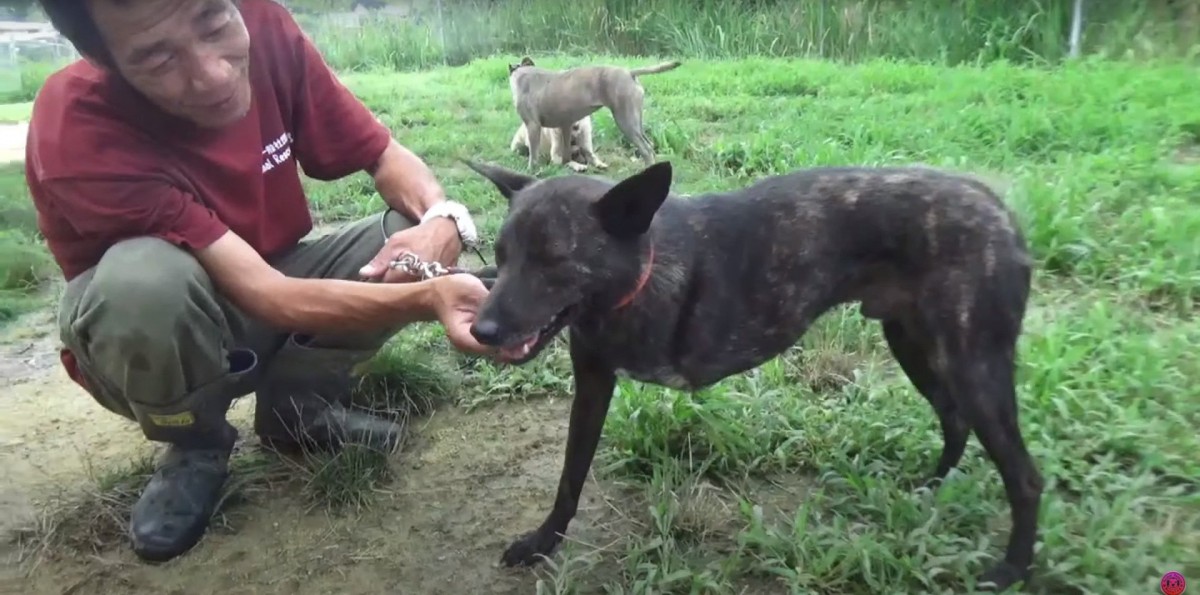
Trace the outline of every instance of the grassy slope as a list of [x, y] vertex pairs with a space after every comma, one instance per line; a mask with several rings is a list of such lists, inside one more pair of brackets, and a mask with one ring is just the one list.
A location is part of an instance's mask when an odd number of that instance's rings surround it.
[[[678, 190], [687, 193], [734, 187], [762, 175], [810, 164], [921, 162], [970, 169], [1007, 182], [1041, 265], [1021, 352], [1020, 395], [1025, 435], [1050, 484], [1044, 504], [1040, 592], [1142, 592], [1169, 568], [1197, 574], [1194, 552], [1200, 549], [1200, 465], [1196, 460], [1200, 359], [1191, 347], [1200, 337], [1194, 306], [1199, 285], [1200, 173], [1192, 156], [1200, 139], [1195, 72], [1181, 67], [1083, 64], [1050, 73], [1009, 67], [947, 69], [876, 62], [846, 68], [818, 62], [740, 60], [721, 62], [688, 61], [676, 72], [647, 77], [647, 123], [662, 153], [676, 164]], [[579, 565], [563, 566], [561, 583], [595, 588], [598, 575], [636, 590], [730, 587], [756, 575], [817, 592], [858, 593], [952, 589], [981, 569], [980, 553], [999, 554], [1007, 537], [1007, 509], [998, 475], [973, 442], [960, 472], [935, 496], [911, 492], [911, 481], [931, 470], [941, 439], [929, 408], [891, 364], [877, 330], [848, 309], [821, 320], [796, 351], [696, 396], [623, 381], [611, 411], [596, 472], [641, 478], [654, 522], [598, 558], [607, 571], [592, 575]], [[472, 205], [486, 236], [494, 233], [504, 209], [498, 194], [453, 160], [463, 155], [520, 166], [524, 160], [506, 152], [516, 122], [506, 84], [503, 58], [457, 68], [407, 74], [353, 74], [343, 78], [411, 147], [432, 163], [452, 195]], [[503, 369], [450, 356], [436, 334], [425, 332], [401, 338], [395, 354], [456, 360], [466, 384], [459, 393], [468, 405], [570, 391], [569, 372], [561, 345], [522, 369]], [[798, 514], [784, 523], [758, 520], [749, 491], [741, 527], [707, 527], [695, 496], [707, 482], [736, 487], [799, 478], [813, 490], [791, 502]], [[309, 185], [313, 201], [327, 222], [357, 217], [379, 208], [362, 176], [339, 182]], [[632, 152], [603, 111], [595, 116], [597, 148], [619, 177], [633, 171]], [[593, 60], [545, 59], [549, 67]], [[639, 64], [655, 60], [612, 59], [614, 63]]]

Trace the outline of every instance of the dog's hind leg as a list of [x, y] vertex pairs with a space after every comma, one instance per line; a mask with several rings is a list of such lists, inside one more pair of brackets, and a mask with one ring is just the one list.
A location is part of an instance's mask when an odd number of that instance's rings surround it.
[[946, 381], [947, 394], [954, 398], [960, 413], [968, 422], [1001, 476], [1011, 512], [1011, 531], [1004, 559], [982, 575], [980, 588], [1002, 591], [1030, 578], [1044, 480], [1027, 448], [1019, 426], [1015, 380], [1015, 355], [1028, 288], [1029, 270], [1022, 263], [986, 264], [984, 271], [958, 272], [934, 286], [939, 288], [925, 304], [925, 324], [936, 347], [932, 354], [939, 377]]
[[993, 349], [950, 360], [948, 373], [952, 378], [952, 390], [961, 397], [960, 403], [977, 436], [1002, 478], [1011, 512], [1011, 532], [1004, 559], [982, 575], [980, 587], [1004, 591], [1017, 582], [1028, 580], [1031, 571], [1041, 497], [1044, 487], [1044, 481], [1027, 449], [1018, 424], [1014, 378], [1014, 363], [1010, 349], [1003, 352]]
[[906, 375], [920, 394], [924, 396], [938, 416], [943, 436], [943, 447], [939, 460], [933, 473], [926, 483], [931, 487], [942, 480], [961, 460], [970, 434], [970, 426], [958, 410], [955, 400], [947, 391], [946, 383], [939, 379], [928, 356], [934, 352], [919, 342], [919, 337], [928, 335], [913, 332], [901, 320], [883, 320], [883, 333], [893, 355]]
[[586, 352], [573, 335], [570, 341], [570, 351], [574, 376], [575, 395], [570, 414], [564, 462], [553, 507], [538, 529], [523, 536], [510, 544], [502, 556], [502, 561], [506, 566], [533, 565], [541, 556], [548, 556], [561, 541], [571, 520], [576, 514], [582, 489], [592, 464], [616, 384], [615, 372], [594, 355]]
[[634, 144], [646, 167], [653, 165], [655, 156], [649, 140], [644, 131], [642, 114], [644, 101], [643, 93], [640, 89], [636, 95], [624, 97], [610, 109], [618, 128], [629, 141]]

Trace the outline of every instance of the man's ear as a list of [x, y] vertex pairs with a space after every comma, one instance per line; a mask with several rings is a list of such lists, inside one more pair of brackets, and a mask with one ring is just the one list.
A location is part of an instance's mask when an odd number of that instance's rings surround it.
[[616, 184], [603, 196], [591, 205], [592, 212], [598, 218], [603, 229], [609, 234], [619, 238], [627, 239], [636, 237], [647, 232], [656, 213], [669, 194], [672, 177], [672, 165], [667, 161], [654, 164]]
[[474, 171], [493, 183], [502, 195], [510, 202], [514, 195], [524, 188], [537, 180], [535, 177], [499, 166], [477, 163], [463, 158], [461, 161]]

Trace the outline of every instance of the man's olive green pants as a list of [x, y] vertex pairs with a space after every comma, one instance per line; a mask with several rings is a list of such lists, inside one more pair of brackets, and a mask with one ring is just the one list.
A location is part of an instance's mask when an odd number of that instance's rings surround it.
[[[194, 256], [158, 238], [143, 237], [125, 240], [111, 247], [96, 266], [68, 282], [58, 316], [61, 339], [77, 360], [79, 372], [95, 399], [107, 409], [139, 423], [148, 439], [196, 447], [228, 446], [225, 415], [234, 399], [258, 390], [260, 401], [265, 388], [274, 384], [300, 385], [321, 383], [324, 377], [345, 375], [352, 367], [371, 358], [399, 328], [381, 328], [375, 332], [334, 336], [301, 337], [250, 318], [215, 291], [211, 280]], [[385, 214], [387, 234], [413, 225], [401, 215], [391, 210], [350, 224], [326, 236], [305, 240], [287, 253], [271, 260], [271, 265], [289, 277], [357, 279], [359, 270], [383, 248]]]

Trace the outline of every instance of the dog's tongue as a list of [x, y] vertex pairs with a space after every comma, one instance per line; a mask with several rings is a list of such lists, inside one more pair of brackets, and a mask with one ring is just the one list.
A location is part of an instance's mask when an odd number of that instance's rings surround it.
[[512, 361], [518, 360], [529, 354], [537, 340], [537, 335], [533, 335], [525, 341], [519, 344], [501, 349], [500, 354], [503, 358]]

